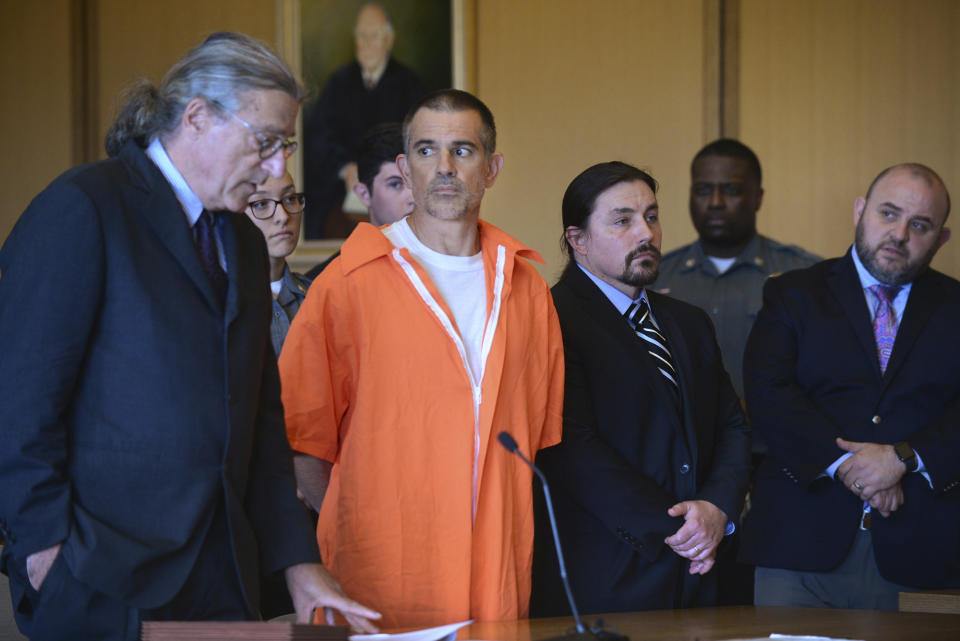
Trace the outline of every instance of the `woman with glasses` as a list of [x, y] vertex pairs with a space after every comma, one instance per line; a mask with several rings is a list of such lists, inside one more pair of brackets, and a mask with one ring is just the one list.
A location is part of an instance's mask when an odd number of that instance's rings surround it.
[[273, 316], [271, 326], [271, 336], [275, 352], [278, 357], [291, 322], [305, 296], [311, 280], [300, 274], [292, 272], [287, 265], [286, 258], [296, 248], [300, 235], [301, 219], [305, 203], [304, 193], [297, 193], [291, 176], [288, 171], [282, 178], [268, 178], [250, 198], [246, 212], [263, 234], [266, 242], [270, 263], [270, 278], [273, 297]]

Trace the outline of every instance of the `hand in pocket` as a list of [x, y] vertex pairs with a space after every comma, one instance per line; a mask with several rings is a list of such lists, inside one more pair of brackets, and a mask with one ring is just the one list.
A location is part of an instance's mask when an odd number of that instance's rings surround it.
[[34, 590], [39, 591], [52, 565], [60, 551], [63, 543], [58, 543], [53, 546], [29, 555], [26, 560], [26, 565], [29, 581]]

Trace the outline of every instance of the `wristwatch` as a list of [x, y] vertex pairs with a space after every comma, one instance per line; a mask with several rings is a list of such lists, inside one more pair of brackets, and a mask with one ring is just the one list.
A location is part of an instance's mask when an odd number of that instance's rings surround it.
[[916, 454], [912, 447], [905, 440], [894, 444], [894, 451], [899, 460], [905, 464], [907, 473], [914, 472], [918, 467], [918, 462]]

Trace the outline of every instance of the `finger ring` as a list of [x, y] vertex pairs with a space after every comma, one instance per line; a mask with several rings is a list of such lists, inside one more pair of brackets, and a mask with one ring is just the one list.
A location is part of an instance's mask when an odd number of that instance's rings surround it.
[[853, 486], [858, 490], [862, 490], [863, 488], [863, 486], [858, 482], [854, 482]]
[[694, 552], [697, 553], [700, 551], [700, 546], [698, 545], [697, 544], [694, 548]]

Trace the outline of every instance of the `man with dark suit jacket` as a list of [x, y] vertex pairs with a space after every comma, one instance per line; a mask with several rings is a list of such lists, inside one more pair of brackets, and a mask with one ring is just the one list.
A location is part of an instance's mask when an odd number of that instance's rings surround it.
[[769, 445], [769, 454], [758, 474], [751, 513], [745, 525], [742, 555], [756, 566], [756, 604], [896, 610], [899, 590], [960, 585], [960, 389], [960, 340], [960, 283], [927, 267], [937, 250], [948, 238], [949, 195], [939, 175], [921, 164], [903, 164], [883, 171], [854, 205], [855, 243], [845, 256], [769, 280], [764, 289], [764, 303], [748, 342], [744, 364], [747, 411]]
[[320, 565], [308, 516], [296, 499], [290, 451], [285, 437], [276, 363], [269, 337], [270, 305], [267, 256], [262, 235], [241, 212], [259, 182], [284, 173], [302, 90], [285, 64], [264, 45], [241, 34], [217, 33], [172, 67], [158, 88], [144, 80], [133, 88], [106, 140], [110, 159], [73, 169], [58, 178], [30, 204], [0, 251], [0, 487], [0, 532], [6, 541], [1, 566], [8, 575], [18, 627], [33, 639], [138, 639], [141, 620], [258, 619], [258, 573], [283, 573], [302, 621], [317, 607], [334, 606], [367, 630], [372, 612], [347, 599]]
[[[661, 235], [655, 181], [648, 174], [625, 163], [611, 162], [589, 167], [570, 184], [563, 199], [563, 222], [570, 263], [552, 291], [563, 333], [566, 367], [563, 439], [559, 446], [543, 451], [538, 458], [553, 485], [558, 524], [574, 596], [584, 613], [710, 605], [715, 601], [715, 573], [709, 574], [724, 535], [731, 532], [740, 514], [748, 478], [750, 438], [736, 394], [725, 371], [710, 321], [701, 309], [645, 289], [657, 276]], [[549, 529], [540, 513], [538, 520], [532, 613], [543, 616], [569, 612], [558, 580]]]

